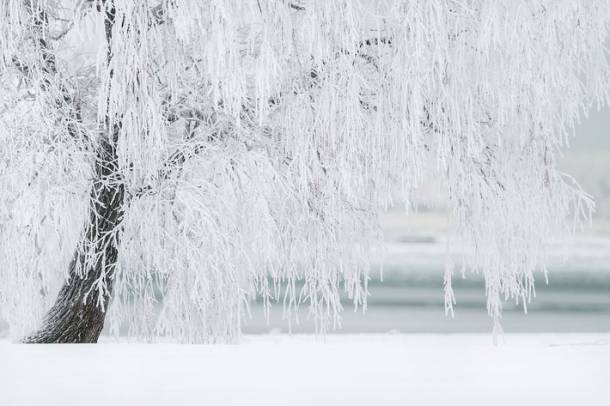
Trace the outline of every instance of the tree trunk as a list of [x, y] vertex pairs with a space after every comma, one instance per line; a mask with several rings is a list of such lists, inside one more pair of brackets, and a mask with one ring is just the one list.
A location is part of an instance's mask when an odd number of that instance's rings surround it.
[[[106, 136], [98, 149], [95, 167], [96, 180], [92, 186], [89, 219], [83, 240], [77, 248], [69, 270], [69, 278], [61, 289], [55, 303], [45, 317], [42, 328], [24, 339], [24, 343], [96, 343], [103, 328], [107, 307], [111, 298], [118, 252], [117, 245], [119, 241], [118, 229], [122, 219], [124, 207], [124, 187], [119, 175], [116, 148], [116, 139], [119, 129], [115, 127], [111, 143]], [[83, 254], [84, 250], [92, 250], [96, 261], [85, 261]], [[103, 290], [97, 290], [101, 282]], [[98, 299], [103, 301], [101, 306]]]

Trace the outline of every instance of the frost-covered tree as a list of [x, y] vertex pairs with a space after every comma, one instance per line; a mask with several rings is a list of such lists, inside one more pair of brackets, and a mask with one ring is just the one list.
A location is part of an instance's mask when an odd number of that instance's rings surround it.
[[189, 341], [226, 341], [235, 338], [253, 297], [282, 302], [289, 320], [299, 306], [307, 306], [320, 331], [337, 324], [341, 308], [340, 293], [343, 288], [355, 306], [366, 306], [369, 263], [379, 246], [378, 213], [398, 196], [409, 205], [428, 170], [445, 181], [451, 217], [451, 239], [469, 247], [461, 270], [448, 263], [445, 278], [446, 311], [452, 312], [451, 276], [455, 271], [484, 273], [489, 313], [498, 327], [504, 299], [526, 303], [533, 295], [535, 270], [543, 271], [548, 238], [564, 235], [589, 217], [594, 204], [570, 177], [556, 170], [556, 159], [583, 114], [610, 99], [609, 51], [604, 45], [610, 26], [610, 0], [0, 0], [0, 310], [11, 326], [11, 334], [31, 342], [96, 342], [107, 317], [115, 327], [125, 323], [136, 337], [170, 336]]

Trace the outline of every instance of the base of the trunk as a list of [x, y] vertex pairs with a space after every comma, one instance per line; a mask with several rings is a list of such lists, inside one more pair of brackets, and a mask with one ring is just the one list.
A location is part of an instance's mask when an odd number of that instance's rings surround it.
[[90, 290], [96, 278], [92, 275], [84, 278], [73, 277], [63, 286], [54, 305], [47, 314], [40, 329], [22, 340], [23, 343], [96, 343], [103, 329], [106, 312], [97, 304], [97, 292]]

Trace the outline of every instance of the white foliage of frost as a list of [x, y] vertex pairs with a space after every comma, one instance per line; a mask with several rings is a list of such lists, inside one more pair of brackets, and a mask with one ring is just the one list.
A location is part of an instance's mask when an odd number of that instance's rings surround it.
[[[4, 0], [0, 5], [0, 309], [16, 337], [33, 328], [52, 302], [78, 246], [87, 220], [95, 151], [104, 128], [118, 126], [119, 171], [114, 180], [125, 186], [125, 218], [115, 232], [119, 242], [119, 264], [114, 275], [114, 297], [109, 316], [115, 329], [126, 322], [131, 336], [172, 336], [189, 341], [227, 341], [236, 337], [251, 300], [260, 295], [267, 304], [280, 300], [290, 321], [298, 307], [306, 304], [320, 331], [339, 325], [341, 288], [357, 305], [365, 307], [371, 257], [379, 251], [378, 212], [389, 205], [396, 192], [409, 204], [424, 178], [424, 165], [431, 162], [447, 185], [453, 240], [470, 244], [462, 270], [484, 273], [489, 312], [498, 328], [504, 299], [528, 303], [534, 291], [534, 271], [543, 269], [548, 238], [566, 235], [589, 218], [594, 203], [568, 175], [558, 172], [555, 162], [577, 122], [592, 108], [610, 101], [609, 53], [604, 44], [610, 27], [610, 0], [388, 0], [310, 1], [248, 0], [106, 0]], [[451, 275], [457, 271], [449, 262], [445, 277], [446, 308], [452, 313]], [[112, 5], [116, 10], [110, 44], [105, 42], [104, 17]]]

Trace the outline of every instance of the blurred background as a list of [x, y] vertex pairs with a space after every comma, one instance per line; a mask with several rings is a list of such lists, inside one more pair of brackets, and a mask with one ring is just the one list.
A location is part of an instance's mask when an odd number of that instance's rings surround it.
[[[492, 331], [492, 323], [486, 312], [484, 284], [481, 275], [455, 275], [453, 284], [457, 302], [454, 317], [445, 316], [443, 288], [443, 277], [446, 247], [446, 213], [443, 207], [426, 207], [422, 205], [417, 212], [406, 216], [401, 206], [383, 214], [383, 227], [387, 248], [382, 282], [379, 277], [379, 271], [372, 271], [367, 313], [354, 312], [349, 300], [345, 300], [341, 327], [336, 333], [483, 333]], [[546, 332], [610, 332], [610, 108], [592, 113], [577, 129], [570, 148], [566, 150], [559, 164], [562, 170], [576, 178], [584, 190], [593, 196], [596, 202], [596, 210], [591, 227], [579, 233], [567, 247], [562, 244], [552, 250], [547, 285], [543, 273], [536, 273], [536, 295], [525, 313], [522, 306], [506, 303], [502, 323], [506, 333]], [[288, 333], [287, 321], [283, 320], [281, 304], [274, 305], [267, 324], [261, 303], [255, 303], [252, 309], [252, 318], [244, 327], [244, 333]], [[297, 325], [292, 324], [290, 331], [298, 333], [314, 332], [314, 327], [304, 310]]]

